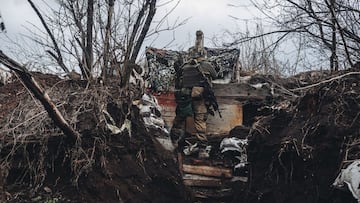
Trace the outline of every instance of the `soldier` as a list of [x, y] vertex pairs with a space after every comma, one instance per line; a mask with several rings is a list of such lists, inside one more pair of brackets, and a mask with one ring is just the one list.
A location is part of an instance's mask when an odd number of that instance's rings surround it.
[[207, 97], [203, 94], [206, 92], [206, 88], [211, 88], [211, 80], [217, 76], [217, 73], [210, 63], [207, 62], [207, 53], [203, 46], [203, 35], [202, 31], [196, 31], [196, 37], [195, 46], [189, 49], [189, 58], [187, 62], [179, 68], [179, 65], [175, 65], [175, 69], [177, 70], [175, 97], [177, 105], [176, 114], [171, 132], [171, 138], [175, 144], [179, 144], [181, 148], [184, 142], [186, 127], [186, 118], [189, 116], [193, 116], [194, 120], [194, 126], [196, 131], [195, 136], [199, 144], [203, 145], [207, 143], [206, 132], [206, 121], [209, 113], [206, 99]]

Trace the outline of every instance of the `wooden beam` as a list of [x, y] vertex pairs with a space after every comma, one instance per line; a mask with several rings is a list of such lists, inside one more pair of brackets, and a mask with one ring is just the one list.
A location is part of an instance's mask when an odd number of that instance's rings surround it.
[[[196, 198], [205, 199], [212, 199], [212, 200], [221, 198], [225, 198], [229, 197], [233, 195], [233, 193], [232, 189], [229, 188], [225, 189], [217, 189], [194, 188], [194, 195]], [[222, 202], [224, 201], [219, 201]]]
[[245, 98], [260, 99], [264, 99], [269, 96], [271, 96], [271, 95], [270, 91], [266, 88], [259, 88], [257, 89], [253, 87], [248, 84], [238, 83], [230, 83], [228, 84], [214, 84], [213, 86], [215, 94], [216, 97], [225, 98], [233, 97], [234, 98], [240, 98], [247, 99]]
[[234, 176], [231, 180], [231, 182], [238, 182], [238, 181], [246, 183], [247, 181], [248, 183], [248, 177], [242, 176]]
[[231, 178], [232, 176], [232, 172], [230, 169], [226, 169], [217, 167], [207, 166], [198, 166], [183, 164], [183, 171], [187, 173], [202, 175], [214, 177], [220, 177]]
[[207, 187], [220, 187], [224, 185], [226, 185], [222, 182], [224, 181], [218, 180], [184, 180], [184, 185], [188, 186]]
[[199, 175], [185, 174], [183, 178], [184, 182], [185, 185], [189, 186], [208, 187], [220, 187], [226, 185], [227, 182], [230, 182], [227, 180], [204, 176]]

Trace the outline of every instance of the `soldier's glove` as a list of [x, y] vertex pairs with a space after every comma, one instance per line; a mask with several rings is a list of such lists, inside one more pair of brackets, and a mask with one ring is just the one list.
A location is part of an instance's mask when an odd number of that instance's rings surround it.
[[197, 64], [197, 60], [196, 59], [192, 59], [190, 62], [191, 65], [196, 65]]
[[208, 109], [208, 113], [213, 116], [215, 115], [214, 111], [212, 109]]
[[210, 115], [214, 116], [215, 114], [215, 113], [211, 106], [209, 102], [207, 102], [205, 103], [207, 110], [207, 111]]

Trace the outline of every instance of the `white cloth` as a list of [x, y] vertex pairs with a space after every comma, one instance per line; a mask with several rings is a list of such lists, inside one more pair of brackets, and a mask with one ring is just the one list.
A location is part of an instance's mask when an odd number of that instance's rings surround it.
[[360, 187], [359, 189], [360, 181], [360, 160], [356, 160], [345, 169], [342, 169], [341, 171], [335, 180], [333, 184], [334, 187], [339, 188], [344, 188], [346, 183], [346, 185], [352, 194], [355, 199], [360, 203]]

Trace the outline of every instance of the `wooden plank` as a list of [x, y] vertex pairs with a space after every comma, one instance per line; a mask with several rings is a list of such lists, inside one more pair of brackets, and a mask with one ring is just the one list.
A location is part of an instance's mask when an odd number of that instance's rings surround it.
[[183, 171], [187, 173], [202, 175], [214, 177], [220, 177], [231, 178], [232, 176], [232, 172], [230, 169], [226, 169], [217, 167], [207, 166], [198, 166], [183, 164]]
[[220, 187], [224, 185], [226, 185], [222, 182], [224, 181], [218, 180], [184, 180], [184, 185], [188, 186], [203, 187]]
[[215, 112], [215, 116], [209, 116], [207, 122], [207, 133], [212, 134], [228, 134], [233, 127], [238, 126], [242, 125], [243, 119], [243, 114], [242, 105], [240, 104], [225, 104], [219, 101], [218, 100], [221, 114], [222, 114], [222, 118], [219, 117], [218, 112]]
[[229, 96], [238, 98], [239, 99], [247, 99], [253, 97], [253, 98], [264, 99], [268, 96], [271, 96], [270, 92], [268, 88], [258, 88], [258, 89], [253, 87], [248, 84], [244, 83], [231, 83], [227, 84], [213, 84], [213, 87], [215, 94], [216, 97], [229, 97]]
[[189, 165], [211, 165], [211, 160], [198, 159], [190, 157], [188, 158], [187, 158]]
[[198, 175], [186, 174], [183, 176], [184, 184], [188, 186], [208, 187], [220, 187], [226, 185], [227, 182], [230, 182], [227, 180], [204, 176]]
[[217, 190], [211, 189], [200, 188], [196, 188], [192, 187], [192, 188], [194, 191], [194, 196], [197, 198], [206, 199], [210, 199], [214, 200], [214, 199], [230, 197], [233, 195], [233, 191], [230, 188]]
[[228, 164], [222, 159], [214, 159], [216, 158], [208, 159], [200, 159], [193, 157], [185, 156], [184, 159], [183, 163], [185, 164], [192, 165], [199, 165], [204, 166], [202, 165], [211, 166], [217, 167], [218, 166], [222, 168], [231, 168], [234, 166]]
[[201, 180], [222, 180], [221, 178], [213, 177], [205, 176], [201, 175], [191, 174], [186, 173], [183, 175], [183, 179]]
[[[219, 104], [219, 108], [222, 114], [222, 118], [219, 117], [218, 112], [215, 112], [216, 116], [209, 116], [207, 123], [207, 134], [228, 134], [231, 129], [238, 125], [242, 125], [243, 117], [242, 104], [235, 95], [235, 98], [232, 94], [242, 90], [236, 90], [231, 91], [227, 90], [229, 84], [223, 85], [225, 84], [219, 85], [218, 83], [217, 87], [220, 87], [219, 92], [221, 94], [225, 91], [230, 94], [224, 94], [221, 96], [216, 96]], [[173, 123], [175, 116], [176, 105], [175, 98], [172, 92], [163, 94], [155, 95], [158, 100], [159, 105], [162, 107], [161, 112], [162, 116], [167, 127], [171, 128]], [[191, 118], [186, 120], [187, 126], [187, 132], [191, 133], [195, 132], [193, 119]], [[247, 100], [249, 96], [247, 92], [243, 95]], [[238, 87], [238, 84], [234, 85], [231, 86]], [[217, 94], [216, 89], [215, 90], [215, 94]]]
[[234, 176], [231, 180], [231, 182], [238, 182], [236, 181], [245, 182], [243, 183], [248, 182], [248, 177], [240, 176]]

